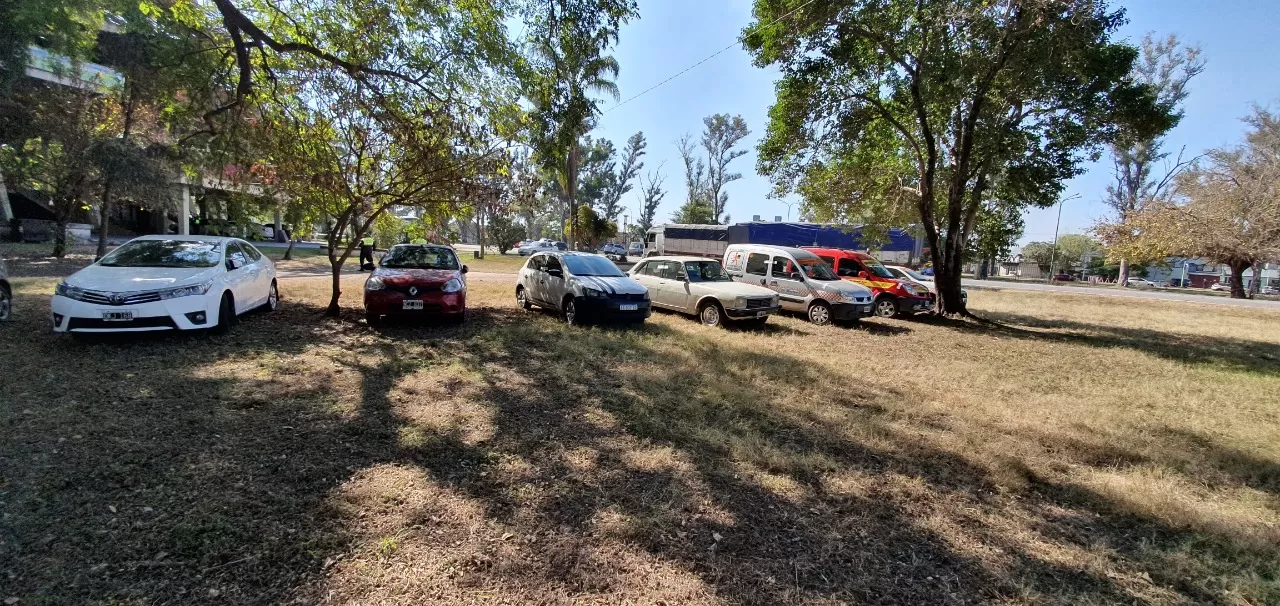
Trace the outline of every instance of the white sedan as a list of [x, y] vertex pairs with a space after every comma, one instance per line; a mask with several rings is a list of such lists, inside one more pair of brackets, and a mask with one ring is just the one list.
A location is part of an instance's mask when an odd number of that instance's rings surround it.
[[87, 333], [212, 329], [224, 333], [234, 324], [236, 316], [258, 307], [277, 309], [279, 298], [274, 264], [251, 244], [239, 239], [209, 236], [158, 236], [141, 236], [119, 247], [99, 261], [73, 274], [57, 285], [52, 302], [53, 325], [56, 332]]
[[[932, 276], [927, 276], [909, 268], [903, 266], [893, 265], [886, 265], [885, 268], [897, 278], [916, 282], [924, 286], [935, 296], [937, 295], [937, 288]], [[967, 304], [967, 290], [961, 288], [962, 301]]]
[[541, 252], [557, 252], [563, 250], [557, 246], [555, 242], [547, 240], [540, 240], [538, 241], [528, 242], [523, 244], [517, 249], [517, 253], [521, 256], [526, 256]]

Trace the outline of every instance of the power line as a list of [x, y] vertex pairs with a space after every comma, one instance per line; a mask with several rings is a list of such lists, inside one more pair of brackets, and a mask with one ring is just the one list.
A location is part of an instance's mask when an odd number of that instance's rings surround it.
[[[635, 95], [609, 108], [601, 113], [607, 113], [662, 86], [680, 76], [690, 71], [743, 42], [745, 35], [737, 37], [734, 42], [671, 76]], [[814, 2], [816, 0], [809, 0], [803, 4], [757, 29], [767, 28], [796, 13]]]

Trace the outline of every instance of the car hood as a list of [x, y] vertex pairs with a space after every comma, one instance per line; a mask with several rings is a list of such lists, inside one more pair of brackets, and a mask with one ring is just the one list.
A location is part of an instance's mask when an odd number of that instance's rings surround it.
[[611, 294], [643, 294], [647, 292], [646, 287], [629, 277], [623, 276], [612, 277], [592, 276], [574, 276], [575, 280], [584, 287], [593, 288]]
[[872, 297], [872, 291], [868, 288], [859, 284], [843, 280], [836, 281], [814, 281], [812, 284], [821, 285], [824, 289], [839, 293], [848, 298], [859, 297]]
[[372, 274], [387, 283], [394, 284], [422, 283], [431, 284], [444, 283], [450, 279], [458, 276], [458, 270], [438, 269], [392, 268], [379, 268]]
[[222, 268], [218, 266], [205, 268], [122, 267], [109, 267], [93, 264], [67, 277], [66, 282], [69, 286], [101, 292], [133, 292], [155, 290], [202, 283], [214, 277]]
[[737, 297], [771, 297], [777, 293], [774, 291], [763, 287], [739, 282], [694, 282], [693, 286], [718, 296]]

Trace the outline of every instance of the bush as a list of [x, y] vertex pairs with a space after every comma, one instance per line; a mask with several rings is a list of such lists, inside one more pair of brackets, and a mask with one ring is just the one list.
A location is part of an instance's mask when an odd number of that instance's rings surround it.
[[500, 254], [504, 254], [527, 236], [524, 226], [514, 222], [510, 217], [500, 216], [492, 219], [488, 227], [488, 232], [492, 241], [498, 248]]

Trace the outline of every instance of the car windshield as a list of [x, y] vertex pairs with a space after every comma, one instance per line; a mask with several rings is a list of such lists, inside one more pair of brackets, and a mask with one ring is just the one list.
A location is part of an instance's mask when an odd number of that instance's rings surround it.
[[712, 260], [707, 261], [685, 262], [685, 269], [689, 282], [703, 282], [732, 281], [731, 277], [725, 272], [720, 262]]
[[860, 260], [863, 266], [867, 268], [871, 274], [878, 277], [894, 279], [895, 278], [893, 274], [887, 270], [887, 268], [875, 259], [865, 258]]
[[626, 275], [611, 261], [601, 256], [587, 255], [566, 255], [562, 260], [570, 273], [576, 276], [597, 276], [610, 277]]
[[401, 268], [455, 270], [459, 268], [458, 261], [452, 250], [440, 247], [418, 246], [393, 246], [381, 261], [382, 266], [388, 268]]
[[797, 260], [807, 277], [814, 280], [825, 281], [832, 281], [840, 279], [827, 263], [816, 257], [811, 258], [802, 258]]
[[901, 271], [911, 278], [918, 281], [932, 281], [932, 278], [928, 276], [925, 276], [913, 270], [905, 268], [903, 268], [899, 270]]
[[216, 266], [221, 260], [221, 244], [217, 242], [173, 240], [134, 240], [123, 245], [108, 254], [98, 263], [102, 266], [115, 267], [156, 267], [179, 268], [202, 268]]

